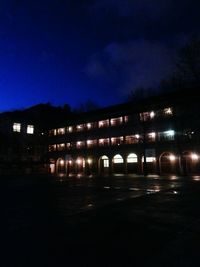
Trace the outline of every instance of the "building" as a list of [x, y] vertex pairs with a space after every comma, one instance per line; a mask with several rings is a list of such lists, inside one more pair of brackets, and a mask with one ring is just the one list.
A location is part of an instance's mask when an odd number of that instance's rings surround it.
[[200, 98], [196, 91], [188, 91], [182, 92], [173, 92], [140, 100], [133, 102], [122, 104], [80, 114], [71, 118], [48, 131], [48, 147], [49, 169], [52, 174], [76, 175], [83, 174], [89, 175], [94, 174], [135, 173], [140, 174], [178, 174], [182, 175], [193, 174], [200, 174], [200, 107], [199, 109]]

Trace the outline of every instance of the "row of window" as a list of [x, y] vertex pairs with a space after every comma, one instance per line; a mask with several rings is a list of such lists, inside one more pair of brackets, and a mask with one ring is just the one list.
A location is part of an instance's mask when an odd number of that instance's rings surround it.
[[[121, 125], [128, 122], [130, 118], [129, 116], [123, 116], [119, 117], [110, 119], [103, 120], [96, 122], [92, 122], [84, 124], [80, 124], [75, 126], [71, 126], [55, 129], [50, 130], [49, 133], [50, 136], [57, 135], [62, 135], [66, 133], [79, 132], [83, 131], [84, 130], [88, 130], [96, 128], [100, 128], [116, 126]], [[173, 108], [166, 108], [161, 111], [154, 112], [154, 111], [140, 113], [140, 119], [141, 121], [145, 121], [153, 119], [157, 116], [160, 116], [161, 114], [167, 116], [165, 115], [169, 116], [173, 114], [172, 109]]]
[[[109, 138], [105, 138], [82, 141], [64, 143], [58, 144], [54, 144], [49, 146], [49, 151], [60, 151], [73, 148], [80, 149], [85, 147], [89, 148], [97, 146], [101, 147], [106, 146], [112, 145], [131, 144], [136, 144], [143, 140], [142, 136], [138, 134], [134, 134], [136, 135], [122, 136], [115, 137]], [[160, 141], [164, 140], [169, 141], [173, 141], [175, 137], [175, 133], [174, 130], [167, 130], [169, 131], [160, 132], [156, 134], [155, 132], [147, 133], [145, 137], [145, 141], [148, 142], [155, 142], [156, 138]]]
[[[13, 132], [21, 132], [21, 123], [13, 123]], [[34, 126], [32, 125], [27, 125], [26, 132], [28, 134], [34, 134]]]

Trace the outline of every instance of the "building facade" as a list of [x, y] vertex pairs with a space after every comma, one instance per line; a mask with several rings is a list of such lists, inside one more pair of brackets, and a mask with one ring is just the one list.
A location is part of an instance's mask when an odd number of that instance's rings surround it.
[[174, 93], [119, 105], [101, 109], [91, 112], [80, 114], [59, 126], [48, 131], [48, 147], [49, 171], [54, 174], [73, 175], [82, 175], [99, 174], [99, 175], [120, 173], [127, 174], [131, 173], [136, 174], [177, 174], [181, 175], [200, 174], [200, 111], [199, 104], [200, 99], [198, 94], [188, 92], [186, 93]]

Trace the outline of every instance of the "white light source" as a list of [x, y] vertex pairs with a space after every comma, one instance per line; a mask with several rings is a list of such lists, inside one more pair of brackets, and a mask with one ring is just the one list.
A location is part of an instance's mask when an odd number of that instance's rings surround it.
[[81, 159], [77, 159], [76, 163], [79, 165], [82, 163]]
[[169, 131], [165, 131], [165, 134], [168, 136], [174, 136], [175, 133], [174, 130], [167, 130]]
[[198, 160], [199, 158], [199, 157], [196, 153], [192, 153], [191, 156], [192, 160]]
[[60, 160], [60, 165], [64, 165], [64, 160]]
[[172, 154], [170, 155], [169, 156], [170, 161], [175, 161], [176, 157]]
[[92, 159], [89, 158], [87, 161], [89, 165], [92, 163]]
[[141, 137], [139, 136], [141, 135], [137, 134], [134, 136], [138, 139]]
[[154, 118], [155, 114], [154, 110], [153, 112], [152, 110], [150, 113], [150, 118]]

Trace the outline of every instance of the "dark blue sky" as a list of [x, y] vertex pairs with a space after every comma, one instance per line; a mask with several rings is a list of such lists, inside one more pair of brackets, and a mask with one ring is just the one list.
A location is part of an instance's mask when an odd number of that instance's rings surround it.
[[198, 0], [98, 0], [0, 0], [0, 87], [1, 91], [0, 106], [0, 111], [26, 107], [39, 103], [51, 102], [56, 105], [67, 103], [74, 107], [90, 98], [101, 105], [107, 105], [122, 102], [130, 90], [139, 87], [153, 87], [158, 85], [159, 81], [171, 72], [177, 49], [184, 44], [192, 33], [199, 33], [200, 27], [200, 21], [199, 16], [200, 4]]

